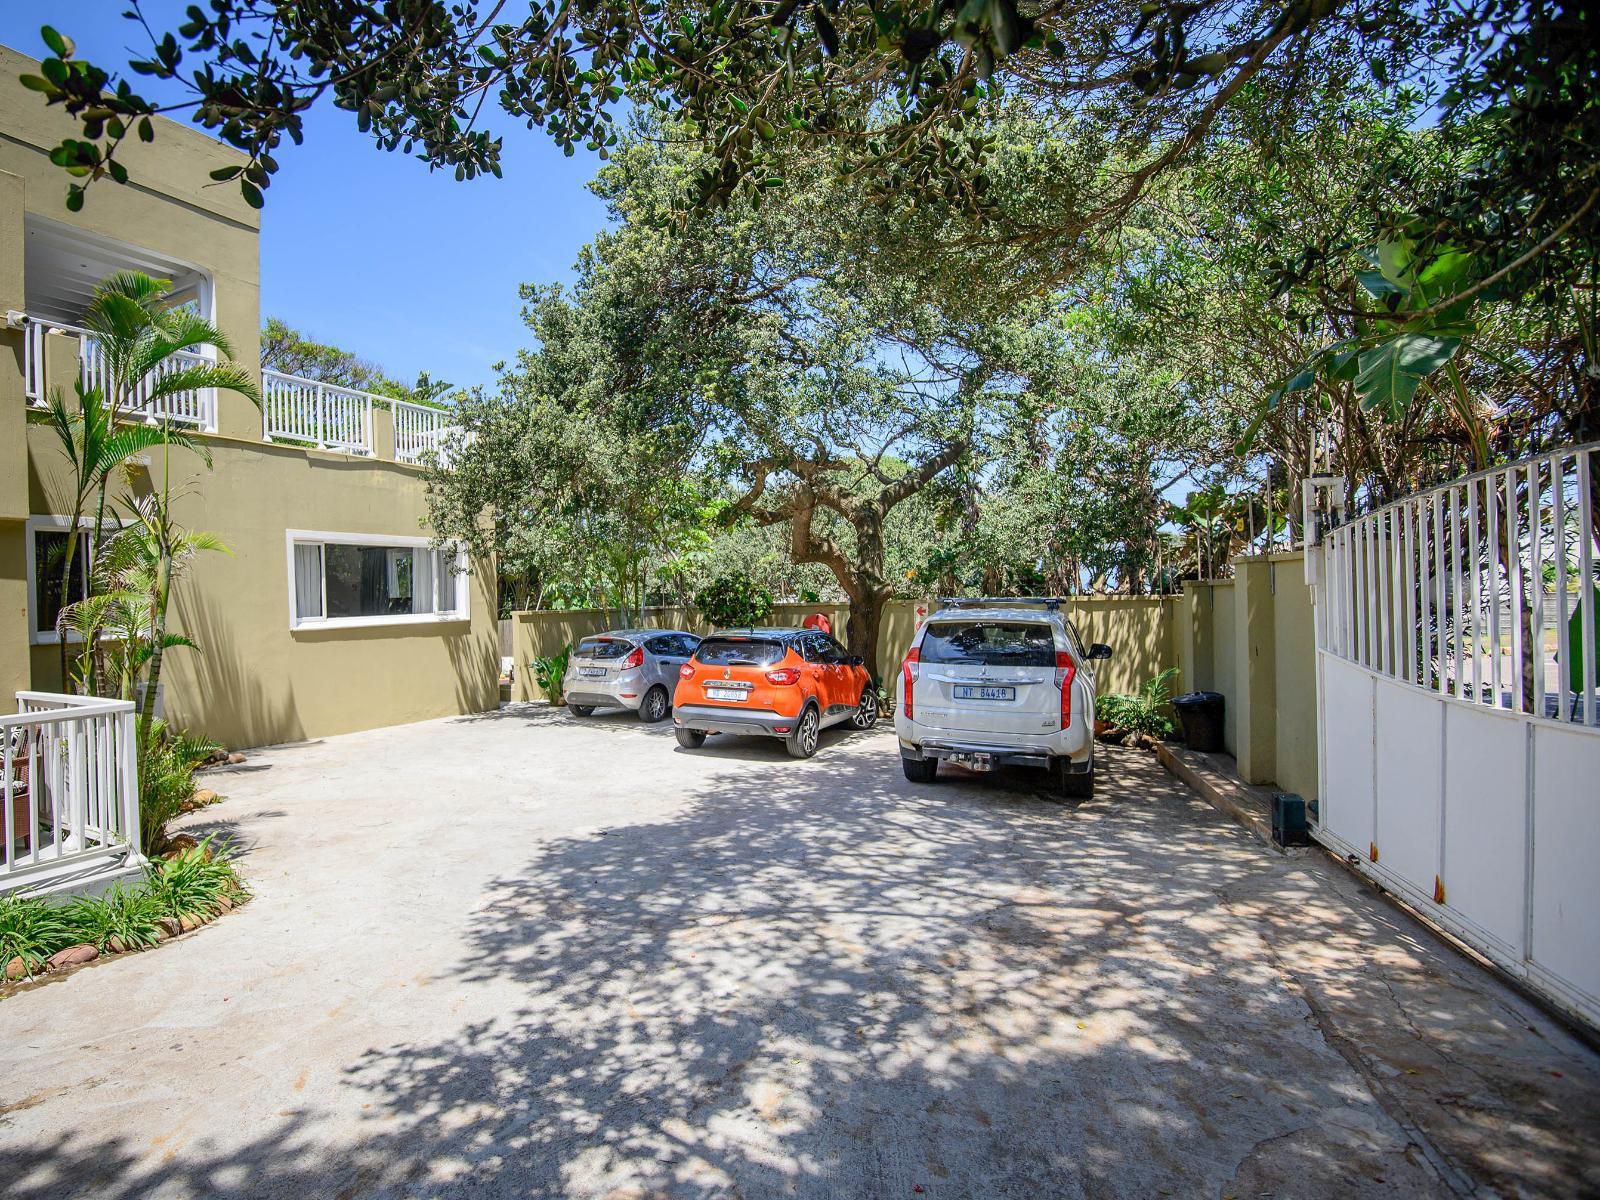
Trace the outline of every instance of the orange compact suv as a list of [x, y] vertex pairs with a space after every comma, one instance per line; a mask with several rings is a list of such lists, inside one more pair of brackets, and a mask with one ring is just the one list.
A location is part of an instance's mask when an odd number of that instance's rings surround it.
[[877, 695], [861, 656], [851, 656], [830, 635], [814, 629], [770, 628], [717, 631], [703, 640], [691, 659], [680, 668], [672, 707], [678, 745], [696, 750], [710, 733], [781, 736], [791, 756], [807, 759], [816, 753], [820, 730], [847, 721], [856, 729], [870, 729], [877, 720]]

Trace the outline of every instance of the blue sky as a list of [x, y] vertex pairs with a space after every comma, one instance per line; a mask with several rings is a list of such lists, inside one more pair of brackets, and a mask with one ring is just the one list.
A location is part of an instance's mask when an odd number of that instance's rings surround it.
[[[369, 358], [408, 383], [420, 369], [461, 386], [490, 381], [490, 365], [531, 342], [519, 316], [518, 284], [568, 280], [577, 251], [604, 224], [604, 209], [585, 188], [600, 160], [581, 151], [568, 160], [540, 130], [528, 131], [488, 103], [489, 126], [505, 137], [503, 177], [457, 183], [451, 172], [429, 172], [424, 162], [383, 152], [356, 130], [353, 117], [324, 103], [308, 114], [305, 144], [285, 144], [261, 219], [262, 316], [277, 315], [304, 332]], [[129, 46], [145, 53], [140, 27], [120, 17], [126, 0], [6, 0], [0, 7], [0, 42], [37, 57], [43, 50], [37, 29], [47, 22], [76, 41], [80, 55], [125, 74]], [[175, 17], [165, 28], [176, 28], [186, 3], [148, 0], [144, 9], [150, 18]], [[130, 76], [134, 89], [153, 97], [158, 93], [146, 77]]]

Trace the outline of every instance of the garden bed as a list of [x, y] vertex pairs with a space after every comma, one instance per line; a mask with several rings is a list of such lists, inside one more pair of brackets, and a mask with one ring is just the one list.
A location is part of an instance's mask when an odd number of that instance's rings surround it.
[[164, 858], [150, 863], [143, 880], [133, 885], [115, 884], [105, 895], [58, 899], [20, 895], [0, 896], [0, 997], [39, 981], [107, 957], [142, 952], [211, 922], [247, 901], [250, 895], [236, 871], [228, 847], [180, 837], [176, 848]]

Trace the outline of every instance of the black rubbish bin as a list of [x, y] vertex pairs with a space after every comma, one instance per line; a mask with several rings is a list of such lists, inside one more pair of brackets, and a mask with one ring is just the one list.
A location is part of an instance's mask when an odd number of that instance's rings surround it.
[[1221, 751], [1224, 747], [1223, 735], [1225, 701], [1223, 695], [1213, 692], [1191, 692], [1173, 699], [1172, 703], [1178, 714], [1188, 748], [1200, 751]]

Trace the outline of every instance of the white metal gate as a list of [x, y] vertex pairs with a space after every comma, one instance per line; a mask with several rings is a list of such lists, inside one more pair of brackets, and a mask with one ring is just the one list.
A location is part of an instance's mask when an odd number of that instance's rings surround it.
[[[1566, 1011], [1600, 1026], [1600, 698], [1596, 530], [1598, 443], [1479, 473], [1326, 529], [1306, 553], [1316, 600], [1320, 794], [1313, 825], [1316, 838]], [[1317, 488], [1308, 484], [1307, 529], [1313, 528]]]

